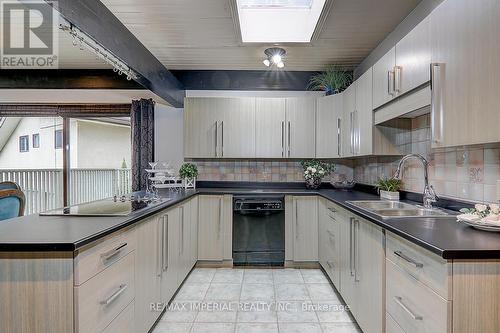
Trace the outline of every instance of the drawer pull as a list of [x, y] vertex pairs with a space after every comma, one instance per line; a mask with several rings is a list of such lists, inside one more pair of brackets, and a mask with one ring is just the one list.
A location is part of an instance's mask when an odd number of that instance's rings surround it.
[[415, 315], [414, 312], [409, 309], [402, 301], [402, 297], [396, 296], [395, 295], [394, 300], [406, 313], [408, 313], [413, 320], [423, 320], [423, 317], [418, 315]]
[[115, 248], [107, 252], [101, 254], [101, 257], [103, 261], [107, 261], [109, 260], [118, 254], [120, 251], [121, 250], [128, 245], [127, 243], [123, 243], [121, 244]]
[[416, 261], [402, 253], [402, 251], [394, 251], [394, 255], [395, 255], [400, 258], [413, 265], [417, 268], [422, 268], [424, 265], [421, 263], [416, 262]]
[[327, 208], [330, 212], [335, 213], [338, 211], [336, 209], [329, 207]]
[[101, 305], [107, 306], [114, 302], [127, 288], [127, 285], [125, 284], [121, 284], [123, 285], [120, 285], [117, 291], [116, 291], [110, 296], [106, 299], [100, 302]]

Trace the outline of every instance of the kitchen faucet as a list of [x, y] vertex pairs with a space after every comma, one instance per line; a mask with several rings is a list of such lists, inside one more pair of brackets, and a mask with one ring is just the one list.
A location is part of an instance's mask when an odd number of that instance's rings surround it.
[[435, 191], [432, 185], [429, 185], [428, 172], [429, 162], [422, 156], [418, 154], [408, 154], [402, 158], [394, 175], [394, 179], [401, 179], [403, 174], [403, 169], [402, 167], [407, 160], [414, 158], [418, 159], [422, 163], [424, 170], [424, 180], [425, 184], [423, 192], [423, 205], [425, 209], [433, 209], [432, 203], [437, 201], [439, 199], [435, 192]]

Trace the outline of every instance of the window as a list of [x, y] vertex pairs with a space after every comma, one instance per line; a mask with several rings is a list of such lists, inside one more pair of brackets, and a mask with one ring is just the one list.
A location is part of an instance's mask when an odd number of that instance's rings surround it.
[[29, 150], [29, 136], [25, 135], [27, 136], [20, 136], [19, 141], [19, 148], [20, 152], [28, 152]]
[[63, 146], [63, 131], [61, 130], [55, 130], [55, 148], [57, 149], [61, 149]]
[[39, 133], [35, 133], [37, 134], [33, 134], [32, 139], [32, 147], [35, 148], [39, 148], [40, 146], [40, 138]]

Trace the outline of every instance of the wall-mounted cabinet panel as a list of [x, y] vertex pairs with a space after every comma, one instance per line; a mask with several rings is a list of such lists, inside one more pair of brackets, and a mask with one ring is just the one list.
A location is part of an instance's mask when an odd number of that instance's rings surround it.
[[316, 98], [286, 98], [286, 126], [287, 136], [286, 134], [287, 149], [286, 156], [290, 158], [315, 158], [315, 136], [316, 114]]
[[184, 121], [184, 156], [187, 158], [214, 158], [218, 157], [219, 151], [218, 143], [219, 139], [219, 135], [218, 131], [220, 114], [218, 104], [218, 99], [212, 98], [185, 98]]
[[373, 154], [374, 150], [373, 132], [374, 124], [373, 120], [372, 85], [372, 70], [368, 69], [356, 82], [356, 106], [354, 118], [355, 122], [354, 123], [354, 149], [355, 155], [361, 155], [361, 156]]
[[281, 98], [256, 98], [256, 105], [255, 137], [256, 157], [259, 158], [285, 158], [285, 134], [286, 129], [285, 118], [285, 99]]
[[343, 92], [343, 120], [341, 124], [342, 140], [342, 157], [350, 157], [354, 155], [354, 114], [356, 106], [356, 82], [355, 82]]
[[316, 158], [338, 158], [342, 157], [342, 122], [344, 121], [343, 116], [343, 94], [336, 94], [330, 96], [322, 97], [317, 99], [316, 121]]
[[395, 96], [394, 69], [396, 60], [396, 54], [394, 46], [390, 51], [383, 56], [373, 67], [373, 108], [377, 108], [386, 103], [392, 100]]
[[220, 134], [219, 145], [220, 152], [218, 157], [225, 158], [242, 158], [255, 156], [255, 98], [222, 98], [218, 100], [218, 105], [220, 116], [218, 133]]

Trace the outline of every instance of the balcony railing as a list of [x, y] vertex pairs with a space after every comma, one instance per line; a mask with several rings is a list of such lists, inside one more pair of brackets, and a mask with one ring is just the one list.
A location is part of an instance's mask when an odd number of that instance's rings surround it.
[[[40, 212], [57, 208], [63, 206], [63, 179], [62, 169], [10, 170], [0, 169], [0, 181], [12, 181], [19, 184], [26, 197], [26, 202], [25, 215], [35, 214]], [[70, 204], [82, 203], [130, 193], [131, 189], [131, 169], [72, 169], [70, 176], [70, 196], [69, 200]]]

